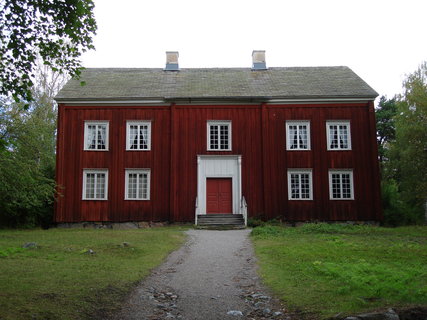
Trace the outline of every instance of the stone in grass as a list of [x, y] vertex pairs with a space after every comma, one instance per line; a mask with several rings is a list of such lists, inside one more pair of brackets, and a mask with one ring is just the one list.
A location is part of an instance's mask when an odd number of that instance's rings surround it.
[[353, 320], [354, 318], [362, 320], [400, 320], [399, 316], [394, 310], [390, 308], [386, 312], [376, 313], [371, 313], [359, 314], [354, 317], [348, 317], [344, 320]]
[[27, 249], [37, 248], [37, 243], [33, 242], [28, 242], [26, 243], [21, 247]]
[[93, 254], [97, 253], [91, 249], [84, 249], [80, 251], [80, 253], [93, 255]]
[[227, 312], [227, 315], [236, 316], [243, 316], [243, 313], [241, 311], [235, 310], [231, 310]]

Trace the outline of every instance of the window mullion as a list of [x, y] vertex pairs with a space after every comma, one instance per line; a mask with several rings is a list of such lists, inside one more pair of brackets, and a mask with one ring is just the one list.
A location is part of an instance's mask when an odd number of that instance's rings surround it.
[[139, 193], [140, 185], [140, 174], [138, 174], [140, 173], [136, 174], [136, 198], [139, 199], [140, 199]]
[[94, 192], [94, 199], [97, 199], [97, 187], [98, 179], [98, 175], [96, 172], [94, 175], [94, 186], [93, 184]]

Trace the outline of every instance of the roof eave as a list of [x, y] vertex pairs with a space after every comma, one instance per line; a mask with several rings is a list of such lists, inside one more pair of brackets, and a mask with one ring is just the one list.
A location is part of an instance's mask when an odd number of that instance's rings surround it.
[[180, 104], [215, 104], [234, 103], [243, 104], [241, 103], [254, 104], [266, 103], [273, 104], [306, 103], [320, 103], [359, 102], [373, 101], [377, 96], [370, 95], [368, 96], [295, 96], [279, 97], [257, 96], [250, 96], [246, 97], [232, 96], [200, 97], [152, 97], [148, 98], [144, 97], [125, 98], [121, 97], [113, 98], [64, 98], [58, 97], [55, 99], [58, 104], [75, 105], [169, 105], [173, 103]]

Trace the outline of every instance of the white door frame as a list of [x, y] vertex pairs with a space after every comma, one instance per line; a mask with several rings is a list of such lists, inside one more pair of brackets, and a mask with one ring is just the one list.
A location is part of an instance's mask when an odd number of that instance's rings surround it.
[[241, 155], [197, 155], [197, 205], [196, 214], [206, 214], [206, 178], [232, 178], [232, 214], [240, 214], [241, 208], [242, 191], [241, 172]]

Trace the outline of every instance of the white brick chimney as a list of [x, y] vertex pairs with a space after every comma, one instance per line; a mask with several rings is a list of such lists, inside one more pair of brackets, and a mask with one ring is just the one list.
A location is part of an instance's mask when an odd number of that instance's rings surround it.
[[166, 51], [166, 66], [164, 70], [169, 71], [179, 71], [179, 67], [178, 60], [179, 55], [178, 51]]
[[254, 50], [252, 53], [252, 70], [265, 70], [267, 69], [266, 64], [265, 54], [265, 50]]

